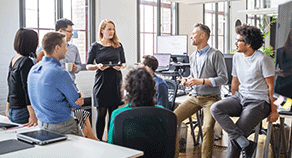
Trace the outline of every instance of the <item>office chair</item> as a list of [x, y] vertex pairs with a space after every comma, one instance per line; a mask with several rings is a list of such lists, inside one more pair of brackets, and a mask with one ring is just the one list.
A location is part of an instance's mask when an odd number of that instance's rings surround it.
[[169, 105], [168, 109], [172, 111], [174, 110], [175, 105], [175, 101], [178, 87], [176, 83], [177, 82], [175, 82], [171, 80], [165, 80], [166, 83], [168, 87], [168, 95]]
[[143, 151], [144, 153], [144, 157], [150, 158], [174, 157], [175, 153], [175, 146], [177, 125], [177, 120], [176, 115], [169, 110], [161, 108], [153, 107], [135, 107], [131, 109], [123, 112], [122, 112], [116, 116], [114, 123], [115, 123], [114, 132], [114, 138], [113, 143], [119, 145]]

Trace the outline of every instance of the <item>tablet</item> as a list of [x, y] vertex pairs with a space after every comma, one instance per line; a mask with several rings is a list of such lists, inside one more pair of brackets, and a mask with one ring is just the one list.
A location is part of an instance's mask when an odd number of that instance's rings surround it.
[[57, 133], [50, 131], [41, 129], [41, 130], [26, 132], [17, 134], [17, 139], [23, 141], [27, 142], [31, 144], [35, 144], [42, 145], [58, 141], [65, 140], [67, 139], [67, 136], [62, 134]]
[[103, 66], [122, 66], [122, 64], [103, 64]]

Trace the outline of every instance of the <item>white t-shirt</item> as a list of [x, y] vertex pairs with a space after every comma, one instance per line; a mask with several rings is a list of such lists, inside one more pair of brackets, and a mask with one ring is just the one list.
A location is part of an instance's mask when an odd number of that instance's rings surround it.
[[265, 80], [265, 78], [272, 76], [274, 76], [275, 70], [275, 68], [274, 63], [271, 57], [262, 52], [257, 50], [252, 56], [246, 57], [245, 58], [244, 53], [236, 53], [233, 58], [233, 62], [232, 75], [233, 76], [237, 77], [240, 83], [239, 88], [239, 93], [245, 97], [251, 99], [266, 100], [269, 104], [269, 93], [268, 86]]

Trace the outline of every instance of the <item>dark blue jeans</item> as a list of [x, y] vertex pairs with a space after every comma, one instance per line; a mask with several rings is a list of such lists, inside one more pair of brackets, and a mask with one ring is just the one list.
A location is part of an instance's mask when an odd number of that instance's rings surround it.
[[28, 123], [29, 115], [29, 113], [27, 107], [19, 109], [9, 109], [9, 117], [10, 121], [14, 122], [15, 123], [23, 124]]

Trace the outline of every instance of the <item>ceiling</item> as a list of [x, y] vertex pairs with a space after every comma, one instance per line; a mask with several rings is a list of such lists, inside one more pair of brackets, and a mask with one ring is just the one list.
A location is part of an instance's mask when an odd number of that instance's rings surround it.
[[235, 1], [240, 1], [238, 0], [169, 0], [167, 1], [174, 2], [188, 4], [197, 4], [212, 3], [220, 2]]

